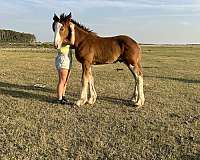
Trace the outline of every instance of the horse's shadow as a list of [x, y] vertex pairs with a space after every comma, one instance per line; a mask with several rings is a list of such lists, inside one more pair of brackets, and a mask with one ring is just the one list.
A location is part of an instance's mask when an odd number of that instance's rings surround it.
[[[56, 99], [55, 97], [52, 97], [52, 93], [56, 93], [55, 89], [49, 88], [42, 88], [36, 87], [32, 85], [25, 85], [15, 84], [4, 82], [0, 82], [0, 95], [8, 95], [16, 98], [33, 99], [43, 102], [52, 103], [52, 104], [55, 103]], [[106, 96], [100, 96], [102, 95], [98, 96], [97, 100], [110, 102], [115, 104], [120, 105], [133, 106], [133, 105], [130, 100], [126, 100], [124, 99]], [[70, 102], [69, 105], [74, 105], [74, 103], [71, 103], [76, 101], [79, 99], [80, 95], [79, 93], [73, 92], [68, 90], [66, 94], [67, 94], [67, 98], [68, 98]], [[36, 93], [32, 91], [41, 91], [38, 93]], [[45, 92], [45, 95], [41, 93], [41, 92]], [[46, 92], [50, 93], [51, 94], [46, 94]]]
[[167, 77], [163, 76], [151, 76], [147, 75], [143, 77], [155, 78], [169, 80], [177, 81], [187, 83], [200, 83], [200, 80], [192, 79], [188, 79], [184, 78], [180, 77], [182, 78], [171, 77], [165, 76]]
[[[130, 106], [128, 107], [133, 106], [133, 102], [131, 100], [118, 98], [114, 97], [104, 96], [98, 95], [97, 97], [97, 101], [104, 101], [116, 104], [117, 105], [121, 105]], [[76, 97], [77, 98], [73, 100], [78, 100], [78, 99], [80, 96], [80, 94], [72, 92], [69, 92], [68, 90], [67, 95], [69, 95], [72, 99], [72, 97]]]

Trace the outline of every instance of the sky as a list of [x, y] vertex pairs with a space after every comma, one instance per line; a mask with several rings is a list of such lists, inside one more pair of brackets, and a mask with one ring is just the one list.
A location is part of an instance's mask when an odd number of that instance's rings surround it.
[[0, 29], [10, 29], [21, 32], [31, 33], [35, 34], [37, 41], [46, 42], [53, 41], [52, 20], [54, 13], [59, 14], [72, 12], [72, 18], [85, 26], [90, 28], [100, 36], [128, 35], [140, 43], [177, 44], [200, 43], [200, 0], [0, 0]]

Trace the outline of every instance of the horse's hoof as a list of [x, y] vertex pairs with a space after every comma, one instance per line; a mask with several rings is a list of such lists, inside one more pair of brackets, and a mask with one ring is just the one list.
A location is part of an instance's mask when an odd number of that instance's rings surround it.
[[143, 106], [144, 102], [143, 104], [143, 100], [142, 102], [139, 98], [138, 102], [134, 102], [134, 106], [139, 107]]
[[96, 99], [92, 98], [90, 98], [87, 102], [88, 104], [93, 105], [96, 101]]
[[81, 100], [83, 99], [79, 100], [74, 104], [79, 107], [83, 105], [88, 101], [86, 100]]
[[130, 100], [134, 103], [136, 103], [136, 99], [132, 99]]

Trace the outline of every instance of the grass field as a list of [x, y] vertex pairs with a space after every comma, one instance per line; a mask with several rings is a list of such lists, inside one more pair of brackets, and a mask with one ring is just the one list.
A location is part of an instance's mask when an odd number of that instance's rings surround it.
[[[136, 160], [200, 160], [200, 46], [196, 45], [188, 46], [142, 46], [143, 53], [144, 87], [146, 102], [142, 108], [134, 108], [129, 101], [133, 92], [134, 82], [130, 73], [126, 66], [120, 63], [110, 65], [94, 66], [93, 70], [98, 98], [94, 106], [86, 105], [79, 108], [72, 108], [73, 104], [64, 106], [53, 103], [56, 96], [55, 91], [57, 80], [56, 71], [54, 67], [54, 60], [55, 54], [53, 49], [16, 48], [0, 48], [0, 55], [0, 160], [19, 159], [38, 159], [59, 160], [74, 159], [93, 160], [97, 159], [110, 160], [127, 160], [131, 159]], [[81, 73], [81, 66], [74, 58], [74, 64], [67, 92], [70, 102], [74, 102], [79, 99], [81, 85], [80, 81]], [[44, 85], [45, 87], [38, 87], [37, 84]]]

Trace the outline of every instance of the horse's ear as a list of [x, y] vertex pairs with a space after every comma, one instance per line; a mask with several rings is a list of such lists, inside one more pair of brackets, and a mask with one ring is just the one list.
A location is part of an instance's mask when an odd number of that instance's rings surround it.
[[71, 22], [71, 16], [72, 18], [71, 13], [70, 11], [69, 15], [65, 16], [64, 18], [64, 22], [65, 24], [69, 24], [70, 20]]
[[71, 21], [72, 18], [71, 11], [67, 17], [67, 20]]
[[53, 20], [57, 22], [58, 20], [59, 22], [59, 19], [55, 13], [54, 14]]

